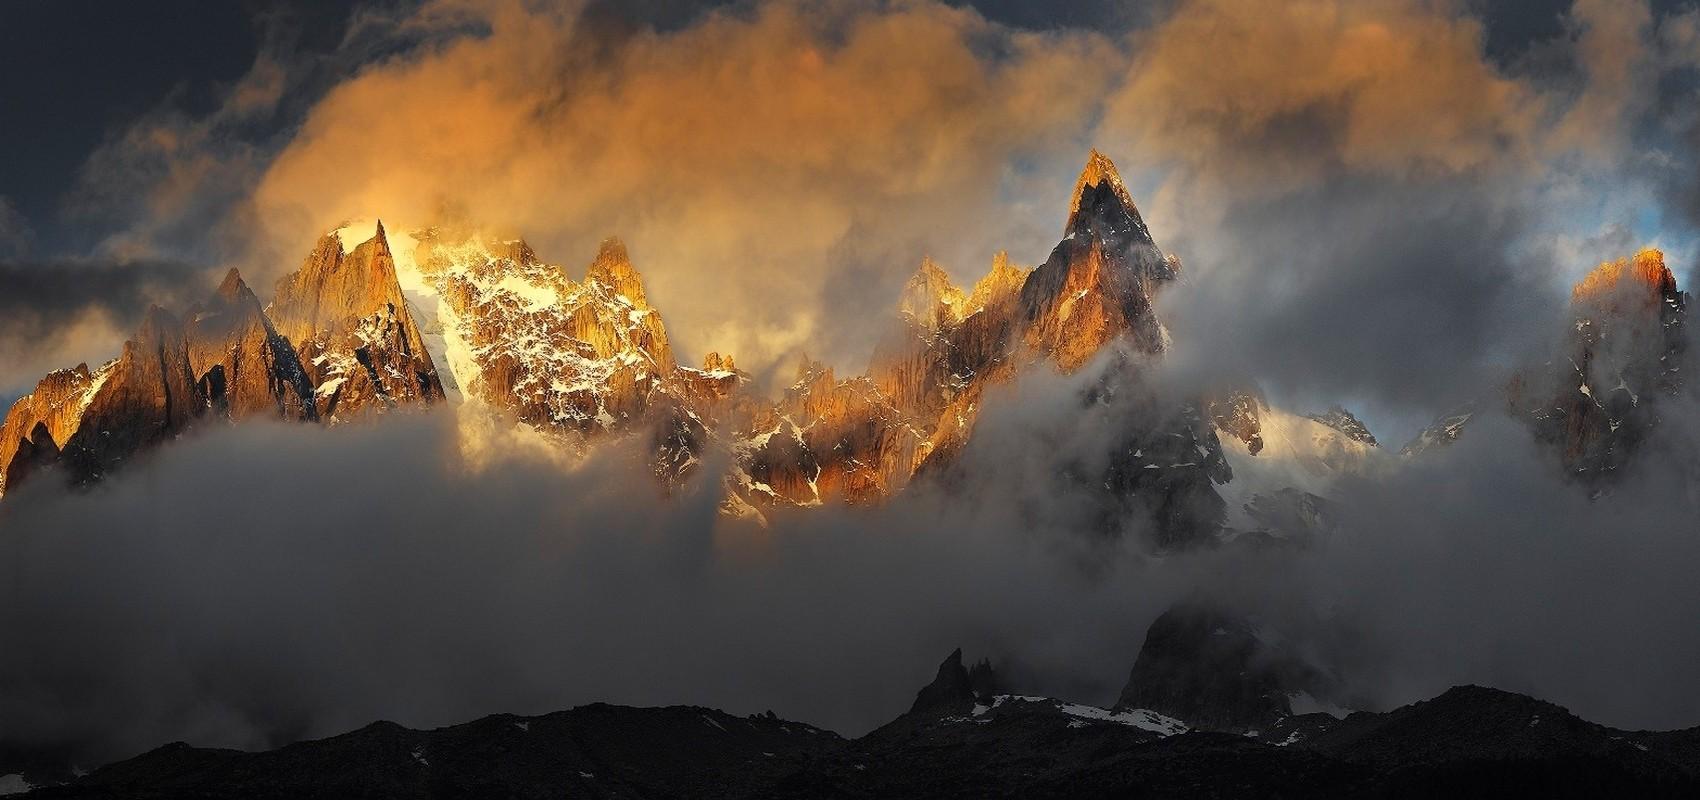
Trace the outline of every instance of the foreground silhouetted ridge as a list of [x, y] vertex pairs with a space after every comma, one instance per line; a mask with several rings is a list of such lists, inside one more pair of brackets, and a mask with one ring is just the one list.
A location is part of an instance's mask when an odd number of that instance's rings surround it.
[[[37, 789], [31, 798], [222, 798], [703, 797], [726, 798], [813, 797], [1354, 796], [1693, 796], [1700, 788], [1700, 728], [1666, 732], [1627, 732], [1584, 721], [1558, 706], [1509, 692], [1467, 685], [1387, 713], [1356, 713], [1341, 721], [1320, 713], [1293, 717], [1267, 736], [1190, 730], [1154, 714], [1114, 713], [1042, 698], [995, 695], [969, 705], [924, 703], [873, 733], [852, 741], [826, 730], [764, 714], [741, 717], [701, 707], [640, 708], [595, 704], [535, 717], [499, 715], [436, 730], [414, 730], [384, 721], [341, 735], [256, 753], [172, 744], [96, 770], [68, 785]], [[921, 697], [973, 699], [958, 654]]]
[[791, 797], [1378, 796], [1518, 795], [1523, 796], [1692, 796], [1700, 787], [1700, 728], [1663, 732], [1623, 731], [1588, 722], [1551, 703], [1495, 689], [1467, 685], [1389, 712], [1336, 715], [1293, 708], [1294, 699], [1329, 688], [1277, 643], [1266, 642], [1241, 618], [1207, 603], [1187, 601], [1167, 610], [1149, 629], [1120, 701], [1111, 709], [1009, 692], [989, 660], [967, 665], [959, 648], [943, 660], [906, 713], [856, 740], [768, 713], [742, 717], [702, 707], [635, 708], [598, 703], [532, 718], [503, 714], [435, 730], [415, 730], [383, 721], [337, 736], [256, 753], [170, 744], [73, 779], [69, 766], [0, 751], [0, 771], [44, 786], [32, 798], [134, 798]]

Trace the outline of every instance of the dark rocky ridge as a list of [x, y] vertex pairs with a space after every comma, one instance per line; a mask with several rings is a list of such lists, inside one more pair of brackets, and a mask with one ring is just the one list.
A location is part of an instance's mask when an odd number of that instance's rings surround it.
[[[258, 753], [169, 745], [29, 794], [33, 798], [560, 797], [858, 798], [1375, 796], [1379, 797], [1515, 795], [1553, 797], [1688, 797], [1700, 790], [1700, 728], [1663, 732], [1626, 732], [1583, 721], [1558, 706], [1507, 692], [1468, 686], [1384, 714], [1358, 712], [1340, 721], [1322, 714], [1286, 717], [1261, 737], [1195, 730], [1131, 712], [1120, 716], [1038, 698], [974, 696], [958, 653], [953, 653], [911, 712], [856, 741], [768, 714], [740, 717], [697, 707], [635, 708], [597, 704], [537, 717], [502, 715], [431, 731], [380, 722], [343, 735]], [[46, 781], [68, 776], [36, 760], [31, 776]]]

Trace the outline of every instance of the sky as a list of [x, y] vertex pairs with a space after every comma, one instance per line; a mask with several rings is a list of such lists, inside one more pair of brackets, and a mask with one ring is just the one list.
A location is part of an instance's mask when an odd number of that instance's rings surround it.
[[[1562, 323], [1571, 284], [1596, 264], [1657, 245], [1685, 288], [1700, 274], [1700, 9], [1692, 2], [1365, 0], [968, 3], [775, 0], [720, 5], [433, 0], [421, 3], [4, 3], [0, 15], [0, 400], [27, 392], [47, 370], [111, 358], [152, 301], [183, 310], [237, 266], [259, 294], [297, 266], [320, 233], [380, 216], [393, 233], [445, 221], [527, 238], [541, 256], [579, 274], [606, 235], [622, 236], [685, 364], [715, 349], [757, 374], [785, 374], [803, 352], [858, 374], [908, 275], [929, 255], [963, 285], [987, 271], [997, 250], [1033, 266], [1059, 241], [1075, 177], [1094, 146], [1114, 159], [1159, 244], [1184, 264], [1156, 307], [1174, 342], [1163, 367], [1177, 386], [1250, 382], [1296, 413], [1344, 403], [1394, 448], [1443, 411], [1491, 392]], [[1203, 591], [1271, 615], [1296, 634], [1353, 631], [1350, 658], [1377, 664], [1358, 691], [1385, 706], [1472, 681], [1533, 693], [1614, 725], [1672, 727], [1700, 722], [1700, 696], [1683, 668], [1700, 656], [1693, 630], [1696, 490], [1679, 445], [1650, 455], [1645, 480], [1594, 503], [1555, 476], [1520, 429], [1492, 415], [1460, 446], [1398, 479], [1342, 487], [1354, 534], [1339, 548], [1259, 562], [1216, 553], [1168, 560], [1081, 536], [1055, 444], [1114, 438], [1117, 409], [1080, 421], [1080, 378], [1046, 376], [997, 399], [966, 458], [981, 468], [974, 498], [920, 492], [886, 506], [783, 520], [759, 537], [716, 521], [712, 489], [654, 504], [616, 452], [567, 473], [518, 451], [476, 468], [455, 462], [453, 426], [432, 417], [311, 432], [263, 425], [194, 433], [149, 464], [83, 495], [27, 487], [5, 501], [0, 714], [44, 740], [110, 758], [170, 740], [257, 747], [387, 719], [441, 725], [500, 710], [535, 713], [590, 700], [699, 703], [786, 715], [856, 734], [893, 716], [951, 647], [995, 656], [1048, 691], [1096, 703], [1115, 697], [1148, 621], [1176, 598]], [[1700, 443], [1691, 424], [1669, 428], [1670, 443]]]

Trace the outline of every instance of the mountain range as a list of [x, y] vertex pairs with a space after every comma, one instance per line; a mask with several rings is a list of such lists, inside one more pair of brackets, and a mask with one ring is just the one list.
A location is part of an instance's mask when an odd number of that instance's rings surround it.
[[[11, 492], [39, 471], [85, 486], [194, 427], [259, 418], [332, 425], [409, 408], [446, 405], [534, 430], [570, 454], [607, 443], [641, 451], [664, 493], [680, 488], [707, 462], [732, 464], [722, 476], [724, 513], [760, 520], [783, 509], [881, 502], [920, 478], [948, 482], [973, 434], [988, 391], [1035, 370], [1098, 371], [1083, 407], [1114, 395], [1143, 397], [1141, 425], [1107, 445], [1107, 467], [1078, 479], [1095, 490], [1109, 532], [1138, 529], [1159, 549], [1219, 543], [1250, 533], [1284, 536], [1317, 533], [1331, 480], [1388, 456], [1375, 436], [1346, 408], [1302, 415], [1271, 407], [1254, 384], [1176, 400], [1141, 382], [1169, 343], [1154, 302], [1164, 287], [1183, 276], [1181, 261], [1159, 247], [1110, 159], [1094, 150], [1076, 182], [1060, 241], [1037, 268], [1018, 267], [1000, 252], [983, 278], [965, 290], [928, 258], [909, 280], [863, 374], [848, 377], [804, 356], [778, 399], [762, 395], [728, 353], [682, 363], [623, 243], [608, 239], [577, 282], [564, 267], [543, 261], [524, 240], [486, 238], [473, 229], [438, 227], [413, 232], [399, 249], [380, 221], [369, 241], [345, 243], [346, 228], [320, 237], [297, 270], [280, 279], [264, 304], [233, 269], [207, 300], [178, 314], [154, 306], [114, 361], [55, 371], [13, 404], [0, 428], [0, 493]], [[1499, 402], [1550, 449], [1563, 469], [1591, 486], [1609, 482], [1658, 423], [1660, 399], [1683, 390], [1685, 298], [1658, 250], [1602, 265], [1575, 287], [1573, 320], [1546, 363], [1521, 369], [1498, 398], [1483, 398], [1444, 416], [1399, 451], [1411, 458], [1461, 435], [1475, 408]]]

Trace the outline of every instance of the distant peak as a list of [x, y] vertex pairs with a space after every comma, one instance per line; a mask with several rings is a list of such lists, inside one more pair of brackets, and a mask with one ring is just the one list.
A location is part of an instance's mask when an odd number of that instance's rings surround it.
[[899, 304], [899, 311], [908, 315], [918, 322], [935, 329], [959, 321], [966, 298], [961, 289], [954, 284], [949, 276], [930, 256], [925, 256], [917, 270], [907, 282]]
[[137, 340], [146, 343], [155, 344], [163, 340], [171, 332], [180, 328], [180, 324], [176, 316], [162, 306], [155, 304], [150, 304], [145, 314], [137, 336]]
[[1629, 294], [1646, 296], [1655, 303], [1666, 295], [1677, 291], [1675, 277], [1665, 264], [1662, 251], [1652, 248], [1642, 250], [1632, 257], [1601, 263], [1573, 288], [1572, 302], [1582, 302]]
[[991, 268], [974, 286], [965, 304], [964, 313], [970, 314], [1015, 295], [1019, 292], [1030, 271], [1019, 267], [1011, 263], [1007, 251], [1000, 250], [994, 255]]
[[601, 242], [598, 253], [586, 273], [586, 279], [600, 284], [617, 294], [624, 296], [638, 306], [647, 306], [647, 299], [641, 277], [631, 264], [626, 246], [618, 237], [610, 236]]
[[721, 355], [718, 351], [711, 351], [705, 356], [703, 370], [710, 372], [722, 371], [731, 372], [736, 370], [732, 354]]
[[341, 229], [334, 229], [323, 234], [315, 244], [313, 250], [309, 255], [309, 259], [338, 258], [346, 254], [342, 240], [337, 231]]
[[801, 353], [797, 367], [795, 381], [800, 382], [813, 379], [818, 376], [824, 374], [828, 376], [828, 382], [830, 382], [831, 370], [823, 362], [814, 360], [806, 353]]
[[922, 276], [930, 280], [936, 280], [948, 283], [949, 279], [948, 274], [932, 259], [930, 255], [924, 255], [917, 270], [917, 275]]
[[957, 648], [941, 662], [933, 681], [921, 689], [910, 709], [910, 715], [943, 716], [963, 713], [972, 708], [976, 701], [969, 673], [963, 662], [962, 649]]
[[1113, 162], [1106, 156], [1094, 148], [1090, 152], [1088, 159], [1078, 179], [1071, 199], [1069, 220], [1065, 230], [1073, 229], [1077, 217], [1081, 214], [1084, 198], [1089, 189], [1108, 185], [1129, 214], [1136, 214], [1136, 207]]
[[235, 300], [250, 291], [241, 277], [238, 269], [233, 267], [227, 271], [217, 290], [218, 297], [228, 300]]
[[626, 246], [618, 236], [609, 236], [601, 241], [596, 259], [597, 263], [613, 264], [618, 263], [629, 265], [629, 256]]

